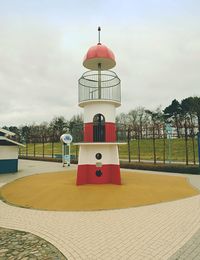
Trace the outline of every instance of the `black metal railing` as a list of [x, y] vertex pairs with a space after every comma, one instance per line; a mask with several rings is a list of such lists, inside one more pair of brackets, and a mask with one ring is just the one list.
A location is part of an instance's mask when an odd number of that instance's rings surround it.
[[[173, 127], [171, 135], [166, 130], [165, 125], [150, 125], [143, 128], [140, 125], [133, 127], [129, 125], [121, 124], [116, 124], [116, 142], [126, 142], [126, 145], [119, 145], [119, 155], [121, 160], [144, 162], [163, 163], [179, 163], [188, 165], [189, 164], [199, 164], [200, 162], [198, 158], [198, 136], [196, 131], [191, 131], [188, 127], [184, 132], [184, 128], [180, 128], [180, 136], [176, 133], [176, 129]], [[62, 152], [62, 144], [60, 141], [61, 132], [58, 136], [52, 135], [27, 135], [24, 140], [16, 140], [22, 142], [27, 146], [24, 147], [20, 147], [20, 155], [24, 157], [44, 157], [61, 158]], [[74, 124], [69, 131], [73, 138], [73, 142], [71, 146], [71, 153], [74, 158], [78, 159], [78, 145], [74, 144], [75, 143], [84, 142], [84, 125], [82, 124]]]

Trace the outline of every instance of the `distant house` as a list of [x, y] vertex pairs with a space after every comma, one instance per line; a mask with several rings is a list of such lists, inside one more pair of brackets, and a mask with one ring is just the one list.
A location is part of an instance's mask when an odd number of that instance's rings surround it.
[[9, 138], [15, 135], [15, 133], [8, 131], [4, 129], [0, 128], [0, 173], [8, 173], [17, 172], [18, 170], [18, 162], [19, 146], [23, 146], [23, 145]]

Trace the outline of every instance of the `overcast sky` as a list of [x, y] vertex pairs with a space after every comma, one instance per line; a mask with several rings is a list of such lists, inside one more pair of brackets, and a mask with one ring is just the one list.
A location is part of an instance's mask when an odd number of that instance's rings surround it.
[[160, 105], [164, 108], [175, 98], [179, 100], [189, 96], [200, 95], [200, 0], [123, 0], [104, 0], [100, 1], [90, 0], [8, 0], [0, 0], [0, 127], [5, 126], [38, 123], [49, 121], [55, 116], [63, 116], [69, 120], [73, 114], [81, 113], [81, 108], [78, 107], [78, 80], [84, 71], [82, 60], [89, 47], [97, 43], [97, 26], [102, 26], [101, 42], [110, 47], [115, 54], [117, 65], [114, 69], [122, 81], [122, 106], [118, 109], [118, 113], [128, 111], [139, 106], [144, 106], [149, 109], [155, 109]]

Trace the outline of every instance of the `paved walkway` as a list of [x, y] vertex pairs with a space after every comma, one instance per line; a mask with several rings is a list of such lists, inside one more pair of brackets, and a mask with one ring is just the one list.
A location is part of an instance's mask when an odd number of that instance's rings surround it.
[[[200, 228], [200, 195], [193, 197], [172, 202], [164, 203], [142, 207], [118, 210], [113, 210], [90, 212], [52, 212], [26, 209], [10, 206], [0, 201], [0, 226], [30, 232], [43, 238], [55, 246], [69, 259], [85, 259], [90, 260], [103, 259], [137, 259], [168, 259], [190, 240]], [[46, 172], [64, 170], [60, 164], [54, 163], [27, 161], [21, 161], [20, 169], [27, 169], [15, 175], [0, 175], [0, 182], [5, 183], [13, 179], [38, 172]], [[196, 181], [200, 182], [200, 176]], [[187, 260], [192, 258], [189, 256]]]

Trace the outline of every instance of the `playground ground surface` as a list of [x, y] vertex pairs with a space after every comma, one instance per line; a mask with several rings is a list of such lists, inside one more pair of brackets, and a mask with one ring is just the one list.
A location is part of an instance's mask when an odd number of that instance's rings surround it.
[[97, 185], [76, 185], [76, 170], [69, 170], [66, 172], [56, 172], [37, 174], [31, 176], [18, 179], [4, 186], [0, 190], [1, 196], [4, 202], [15, 205], [27, 208], [44, 210], [67, 211], [88, 211], [93, 210], [116, 209], [127, 208], [148, 205], [163, 202], [176, 200], [200, 194], [199, 191], [195, 188], [191, 186], [186, 177], [180, 176], [174, 176], [147, 174], [141, 171], [142, 172], [127, 171], [123, 169], [121, 172], [122, 185], [105, 184]]

